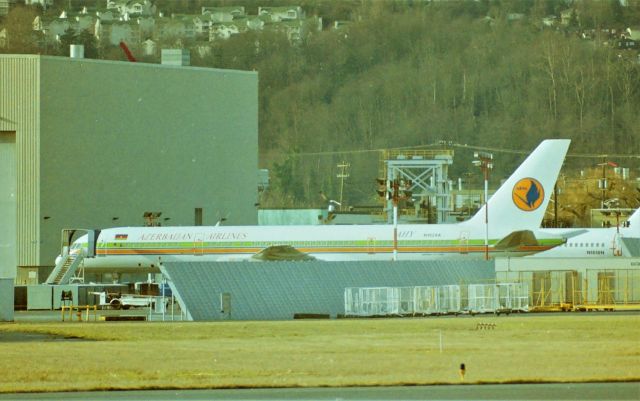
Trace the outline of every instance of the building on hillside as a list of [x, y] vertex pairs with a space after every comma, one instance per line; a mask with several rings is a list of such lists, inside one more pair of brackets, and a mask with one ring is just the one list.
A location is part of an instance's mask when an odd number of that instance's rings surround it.
[[7, 47], [8, 43], [7, 35], [7, 31], [6, 28], [0, 28], [0, 49], [3, 49]]
[[625, 38], [631, 39], [637, 42], [640, 42], [640, 26], [637, 26], [632, 28], [628, 27], [624, 32], [623, 30], [622, 36], [627, 37]]
[[36, 16], [33, 21], [32, 28], [35, 31], [41, 32], [45, 41], [50, 42], [58, 42], [68, 29], [72, 29], [77, 34], [87, 30], [90, 34], [95, 35], [95, 26], [99, 19], [85, 12], [71, 16], [66, 11], [61, 13], [58, 17], [50, 17]]
[[155, 23], [156, 28], [154, 38], [165, 41], [186, 41], [195, 40], [196, 36], [196, 29], [192, 17], [184, 15], [172, 15], [171, 17], [157, 18]]
[[142, 47], [142, 51], [145, 56], [153, 56], [157, 54], [158, 52], [158, 47], [157, 42], [151, 39], [148, 39], [143, 42]]
[[202, 7], [202, 15], [204, 16], [208, 15], [211, 21], [216, 22], [229, 22], [237, 18], [242, 18], [246, 17], [245, 10], [244, 6], [231, 6], [229, 7]]
[[11, 8], [17, 4], [17, 0], [0, 0], [0, 16], [3, 16], [8, 14]]
[[39, 5], [43, 7], [44, 10], [48, 7], [53, 6], [54, 2], [53, 0], [24, 0], [25, 5]]
[[258, 76], [255, 72], [31, 55], [0, 55], [0, 228], [0, 277], [16, 278], [19, 284], [30, 272], [44, 281], [60, 250], [62, 229], [145, 225], [144, 215], [161, 213], [157, 223], [164, 225], [213, 225], [223, 217], [231, 225], [257, 224]]
[[157, 7], [149, 0], [138, 1], [124, 0], [107, 0], [107, 10], [110, 10], [122, 16], [126, 15], [131, 17], [142, 16], [154, 16], [157, 12]]
[[268, 16], [272, 22], [276, 22], [296, 20], [301, 20], [305, 18], [305, 14], [300, 6], [289, 6], [287, 7], [258, 7], [258, 16]]

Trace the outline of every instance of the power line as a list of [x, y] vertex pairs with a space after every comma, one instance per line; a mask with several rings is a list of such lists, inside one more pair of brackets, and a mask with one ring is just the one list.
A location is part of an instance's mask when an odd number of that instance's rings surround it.
[[[411, 146], [371, 149], [346, 150], [334, 151], [312, 152], [301, 152], [289, 153], [289, 155], [296, 156], [326, 156], [352, 154], [377, 153], [392, 150], [409, 150], [433, 147], [451, 147], [472, 150], [478, 150], [514, 154], [528, 154], [532, 152], [528, 150], [520, 150], [504, 148], [480, 146], [464, 144], [450, 143], [432, 143], [434, 144], [415, 145]], [[603, 153], [599, 154], [593, 153], [568, 153], [565, 157], [580, 158], [598, 158], [635, 159], [640, 159], [640, 154], [611, 154]]]

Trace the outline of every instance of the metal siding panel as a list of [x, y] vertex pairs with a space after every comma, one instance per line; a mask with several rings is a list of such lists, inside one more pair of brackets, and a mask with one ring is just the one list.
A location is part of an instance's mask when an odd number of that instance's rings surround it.
[[39, 155], [39, 122], [40, 104], [39, 99], [40, 77], [40, 57], [29, 55], [2, 55], [0, 61], [0, 130], [11, 130], [16, 132], [17, 186], [17, 231], [16, 235], [17, 251], [17, 262], [19, 266], [35, 266], [39, 264], [39, 168], [40, 164]]
[[[43, 56], [41, 72], [42, 131], [41, 138], [41, 214], [53, 217], [42, 224], [41, 265], [51, 265], [59, 250], [61, 228], [73, 227], [138, 226], [145, 211], [161, 211], [171, 225], [193, 225], [195, 207], [203, 207], [203, 225], [213, 225], [221, 217], [228, 217], [227, 224], [256, 224], [257, 168], [257, 108], [257, 73], [192, 67], [173, 67], [143, 63], [131, 63]], [[83, 188], [79, 191], [69, 191], [65, 184], [71, 179]], [[232, 190], [235, 197], [223, 196]]]
[[164, 262], [164, 268], [170, 277], [194, 320], [220, 320], [219, 301], [221, 292], [231, 293], [232, 320], [281, 320], [292, 319], [294, 313], [324, 313], [333, 316], [344, 313], [344, 287], [357, 287], [443, 285], [466, 283], [484, 283], [495, 278], [493, 263], [484, 261], [366, 262], [232, 262], [186, 263]]
[[14, 319], [14, 280], [9, 278], [0, 278], [0, 322], [13, 321]]
[[[257, 193], [258, 73], [191, 67], [178, 68], [140, 63], [126, 63], [27, 55], [0, 55], [0, 130], [16, 131], [16, 156], [18, 168], [17, 245], [18, 265], [51, 265], [59, 244], [59, 226], [99, 226], [119, 215], [121, 224], [136, 225], [142, 211], [159, 209], [171, 216], [172, 224], [192, 224], [193, 208], [212, 201], [217, 206], [204, 211], [204, 224], [210, 224], [231, 209], [235, 212], [229, 217], [235, 224], [256, 224], [257, 218], [254, 204]], [[68, 171], [75, 171], [81, 176], [76, 180], [87, 185], [97, 185], [95, 179], [86, 179], [82, 174], [96, 174], [88, 165], [112, 165], [136, 168], [143, 172], [159, 171], [168, 185], [196, 186], [196, 191], [177, 190], [173, 196], [147, 196], [159, 192], [144, 175], [136, 182], [133, 176], [127, 183], [135, 188], [136, 199], [128, 189], [114, 186], [125, 185], [112, 174], [103, 175], [99, 187], [91, 186], [82, 197], [58, 190], [66, 180]], [[107, 134], [117, 135], [139, 133], [136, 144], [155, 144], [154, 165], [140, 168], [140, 154], [107, 148], [87, 140], [87, 132], [101, 139]], [[188, 150], [199, 157], [186, 160], [171, 160], [173, 168], [158, 170], [165, 164], [157, 148], [172, 150], [185, 143], [193, 144]], [[220, 198], [221, 188], [231, 184], [242, 202]], [[165, 97], [170, 94], [190, 99], [185, 102], [167, 102]], [[110, 89], [100, 92], [100, 103], [90, 97], [100, 87]], [[161, 141], [148, 141], [160, 132], [169, 132]], [[190, 117], [190, 125], [179, 126], [185, 115]], [[41, 218], [43, 213], [54, 217], [44, 224]], [[114, 164], [113, 153], [119, 154], [118, 164]], [[185, 171], [191, 172], [190, 180], [184, 180]], [[198, 161], [198, 168], [184, 169]], [[111, 197], [88, 195], [102, 192]], [[172, 172], [172, 180], [167, 180], [166, 172]], [[67, 143], [79, 144], [80, 149], [72, 147]], [[209, 171], [219, 171], [215, 178]], [[89, 207], [78, 204], [82, 199]], [[45, 131], [41, 137], [41, 124]]]

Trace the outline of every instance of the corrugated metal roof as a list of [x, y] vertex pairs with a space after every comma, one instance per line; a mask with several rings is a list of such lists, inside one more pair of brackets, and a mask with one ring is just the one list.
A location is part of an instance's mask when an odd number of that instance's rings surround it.
[[[281, 320], [292, 319], [295, 313], [328, 314], [333, 317], [344, 312], [344, 291], [345, 287], [412, 286], [443, 285], [470, 283], [485, 283], [496, 278], [493, 261], [459, 261], [348, 262], [327, 262], [319, 261], [297, 262], [203, 262], [196, 263], [165, 262], [161, 269], [171, 280], [174, 291], [193, 320]], [[221, 313], [221, 296], [224, 292], [231, 295], [231, 316]]]

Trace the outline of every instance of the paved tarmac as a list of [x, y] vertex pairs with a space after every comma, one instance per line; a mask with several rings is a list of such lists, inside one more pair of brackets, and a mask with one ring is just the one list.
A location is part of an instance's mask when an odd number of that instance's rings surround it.
[[[177, 306], [173, 313], [169, 310], [163, 315], [159, 313], [151, 313], [148, 308], [134, 308], [126, 310], [102, 309], [98, 308], [97, 312], [90, 309], [88, 321], [99, 321], [100, 317], [111, 316], [144, 316], [149, 321], [179, 321], [184, 319]], [[64, 316], [60, 310], [31, 310], [29, 311], [14, 311], [14, 322], [18, 322], [22, 323], [27, 322], [35, 323], [56, 322], [61, 322]], [[72, 314], [66, 311], [64, 317], [64, 321], [68, 321], [79, 322], [76, 310]], [[82, 311], [82, 319], [86, 321], [86, 311]]]
[[119, 400], [152, 400], [156, 401], [173, 400], [226, 400], [241, 401], [296, 400], [304, 401], [321, 400], [352, 400], [356, 401], [373, 400], [377, 401], [388, 400], [581, 400], [589, 401], [598, 400], [640, 400], [640, 382], [623, 383], [514, 384], [510, 385], [453, 385], [398, 387], [307, 388], [279, 389], [198, 390], [165, 390], [53, 393], [7, 394], [0, 394], [0, 400], [77, 400], [96, 401]]

